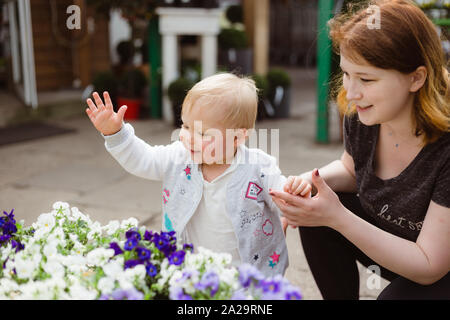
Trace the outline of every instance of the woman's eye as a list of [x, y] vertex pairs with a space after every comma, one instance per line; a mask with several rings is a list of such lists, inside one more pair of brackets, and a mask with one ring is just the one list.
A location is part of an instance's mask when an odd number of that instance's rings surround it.
[[365, 79], [361, 78], [361, 81], [366, 82], [370, 82], [374, 80], [369, 79]]

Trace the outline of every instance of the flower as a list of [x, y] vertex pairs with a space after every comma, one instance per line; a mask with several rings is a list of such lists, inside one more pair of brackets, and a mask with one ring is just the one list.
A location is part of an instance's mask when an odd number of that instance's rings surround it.
[[142, 247], [138, 247], [135, 249], [137, 253], [140, 260], [148, 260], [150, 258], [151, 254], [150, 250], [147, 249]]
[[175, 265], [179, 265], [183, 263], [184, 262], [185, 252], [183, 251], [177, 251], [173, 253], [169, 256], [169, 263]]
[[42, 213], [31, 227], [24, 227], [24, 221], [16, 222], [14, 216], [14, 209], [0, 217], [0, 299], [148, 299], [155, 298], [190, 299], [301, 299], [300, 291], [281, 276], [266, 279], [254, 266], [244, 265], [238, 269], [231, 265], [231, 254], [217, 253], [201, 247], [194, 254], [192, 245], [177, 243], [176, 232], [153, 232], [138, 224], [136, 219], [132, 218], [120, 222], [112, 221], [105, 226], [93, 221], [77, 209], [64, 202], [56, 202], [51, 213]]
[[249, 264], [242, 264], [239, 268], [239, 280], [241, 285], [245, 288], [249, 287], [252, 283], [253, 282], [258, 282], [263, 279], [263, 276], [261, 272], [255, 267]]
[[138, 244], [138, 240], [134, 237], [131, 237], [126, 240], [124, 247], [125, 250], [130, 251], [134, 249]]
[[150, 263], [146, 266], [146, 272], [148, 276], [152, 277], [152, 278], [156, 276], [158, 271], [156, 266]]
[[136, 230], [135, 229], [137, 228], [133, 228], [133, 229], [128, 230], [125, 235], [127, 239], [134, 238], [136, 238], [138, 241], [141, 240], [141, 236], [139, 232]]
[[144, 240], [149, 241], [151, 242], [153, 239], [153, 232], [151, 231], [146, 230], [144, 234]]
[[123, 251], [116, 242], [111, 242], [109, 247], [114, 250], [114, 256], [118, 255], [123, 253]]
[[138, 259], [133, 259], [135, 260], [129, 260], [125, 261], [124, 268], [125, 269], [132, 268], [138, 265], [138, 264], [142, 264], [143, 263], [142, 261]]
[[211, 289], [210, 294], [212, 298], [216, 293], [219, 287], [220, 279], [216, 272], [214, 270], [210, 270], [203, 274], [203, 275], [200, 282], [198, 282], [195, 286], [196, 289], [202, 290]]
[[170, 292], [169, 296], [171, 300], [192, 300], [192, 297], [184, 293], [184, 292], [183, 288], [174, 286], [170, 288]]
[[127, 290], [119, 289], [116, 290], [109, 295], [103, 294], [100, 298], [100, 300], [142, 300], [144, 296], [141, 292], [138, 291], [134, 288], [132, 288]]

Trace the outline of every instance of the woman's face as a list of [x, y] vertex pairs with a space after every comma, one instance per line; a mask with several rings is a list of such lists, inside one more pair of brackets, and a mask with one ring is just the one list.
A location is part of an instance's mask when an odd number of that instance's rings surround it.
[[406, 116], [410, 116], [413, 104], [413, 94], [410, 90], [412, 84], [410, 75], [406, 75], [395, 70], [387, 70], [378, 68], [368, 65], [362, 65], [356, 64], [347, 59], [341, 53], [340, 67], [344, 73], [343, 78], [343, 85], [347, 93], [346, 97], [352, 106], [356, 104], [359, 118], [362, 123], [368, 126], [388, 122]]

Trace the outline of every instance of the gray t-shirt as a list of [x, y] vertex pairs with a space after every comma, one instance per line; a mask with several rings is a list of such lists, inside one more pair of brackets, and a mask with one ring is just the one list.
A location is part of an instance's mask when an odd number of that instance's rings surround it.
[[367, 214], [374, 218], [378, 227], [393, 234], [412, 241], [416, 240], [422, 227], [425, 216], [431, 200], [440, 205], [450, 208], [450, 132], [446, 133], [435, 142], [425, 146], [408, 166], [397, 176], [391, 179], [383, 180], [377, 177], [374, 172], [374, 163], [375, 149], [379, 134], [380, 125], [367, 126], [360, 122], [357, 114], [350, 116], [344, 116], [344, 144], [346, 151], [354, 158], [357, 188], [361, 204]]

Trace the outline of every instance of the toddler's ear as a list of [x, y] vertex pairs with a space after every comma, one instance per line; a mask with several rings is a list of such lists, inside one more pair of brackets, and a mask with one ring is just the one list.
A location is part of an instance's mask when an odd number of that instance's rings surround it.
[[235, 133], [234, 140], [236, 148], [237, 146], [242, 144], [245, 143], [246, 140], [248, 136], [248, 130], [245, 128], [241, 128], [239, 129], [235, 129]]

